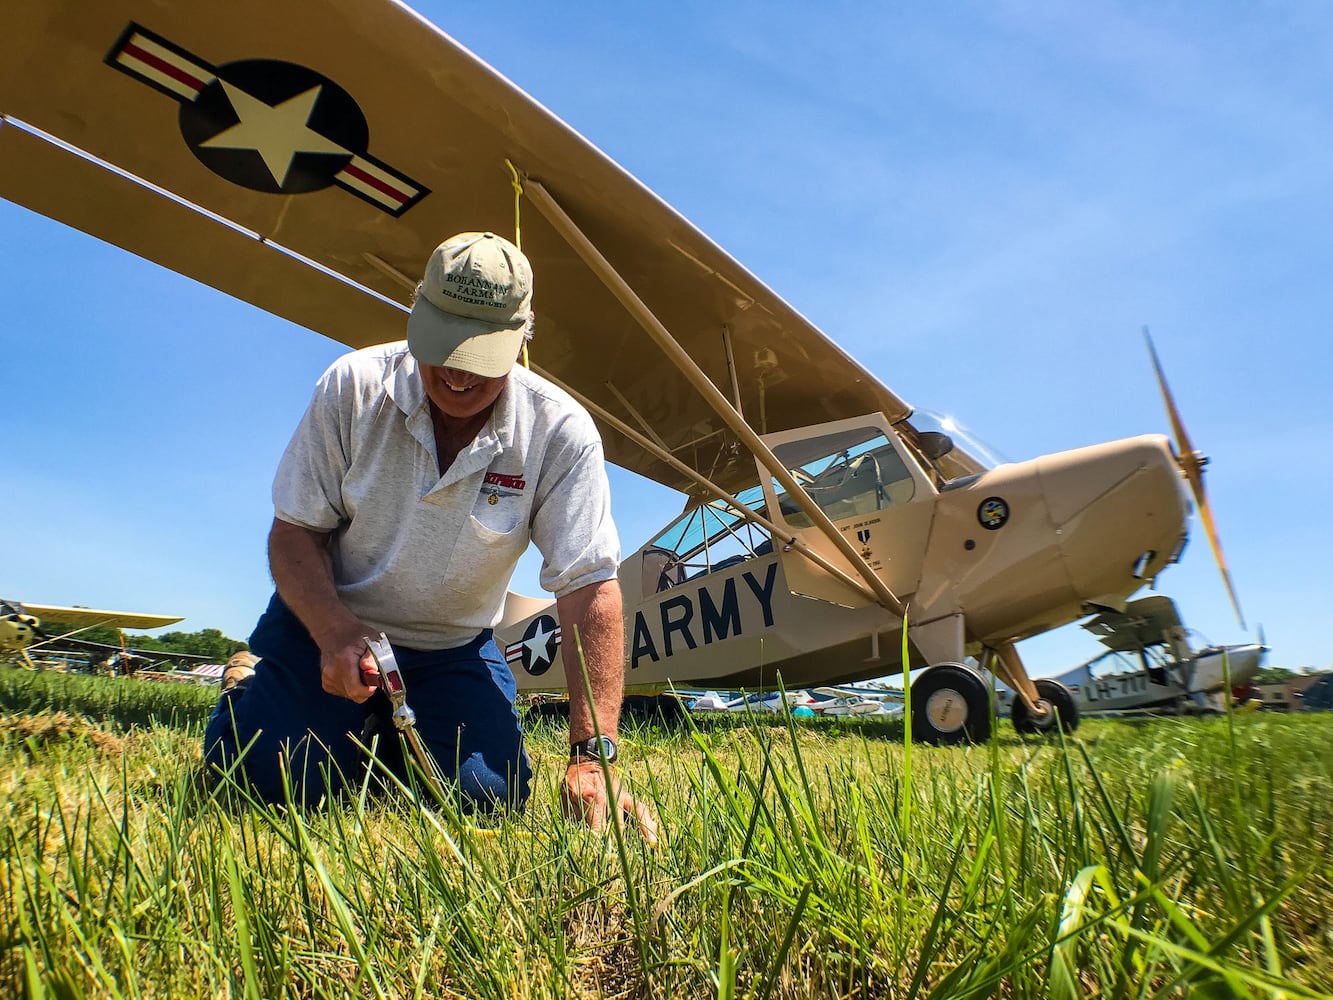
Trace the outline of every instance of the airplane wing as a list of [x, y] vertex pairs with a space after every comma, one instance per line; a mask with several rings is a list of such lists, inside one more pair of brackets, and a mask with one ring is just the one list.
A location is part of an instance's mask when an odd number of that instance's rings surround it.
[[1123, 611], [1106, 611], [1083, 623], [1083, 627], [1098, 637], [1109, 649], [1122, 652], [1139, 650], [1145, 647], [1165, 642], [1170, 631], [1181, 627], [1178, 611], [1173, 601], [1168, 596], [1152, 595], [1128, 603]]
[[[393, 0], [242, 0], [206, 6], [184, 0], [100, 0], [96, 5], [10, 0], [0, 43], [0, 195], [353, 347], [402, 339], [410, 295], [430, 250], [446, 235], [479, 228], [511, 233], [515, 215], [509, 160], [524, 178], [543, 187], [728, 398], [735, 398], [760, 434], [881, 410], [910, 435], [910, 407], [708, 238], [563, 122], [420, 16]], [[532, 203], [524, 200], [520, 240], [537, 273], [534, 366], [631, 426], [644, 427], [677, 458], [732, 492], [754, 483], [756, 470], [727, 427]], [[673, 488], [686, 489], [686, 478], [600, 420], [608, 460]], [[939, 462], [946, 479], [981, 469], [961, 448]]]
[[184, 617], [100, 610], [87, 608], [44, 605], [23, 602], [20, 606], [23, 612], [44, 619], [81, 627], [105, 626], [134, 629], [152, 629], [169, 625], [182, 621]]
[[210, 658], [200, 654], [181, 653], [164, 650], [148, 650], [96, 642], [70, 637], [60, 637], [50, 640], [40, 641], [29, 648], [35, 651], [39, 651], [45, 656], [58, 656], [63, 654], [85, 656], [108, 656], [121, 653], [127, 654], [134, 659], [155, 663], [188, 662], [205, 662]]
[[901, 692], [894, 692], [877, 689], [852, 686], [826, 686], [811, 688], [811, 693], [820, 695], [827, 698], [856, 697], [868, 700], [880, 700], [888, 698], [901, 698]]

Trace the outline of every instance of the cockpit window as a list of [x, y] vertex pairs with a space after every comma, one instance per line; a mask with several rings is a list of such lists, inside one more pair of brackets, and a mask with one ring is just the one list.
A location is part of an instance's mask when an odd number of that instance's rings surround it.
[[1110, 651], [1099, 656], [1088, 662], [1086, 666], [1090, 677], [1097, 679], [1141, 672], [1144, 668], [1137, 656], [1131, 653], [1119, 651]]
[[[652, 592], [773, 551], [769, 533], [751, 521], [725, 500], [716, 499], [690, 508], [655, 538], [645, 550], [645, 582], [645, 592]], [[737, 494], [736, 499], [763, 515], [763, 491], [757, 485]], [[652, 573], [648, 572], [650, 560]]]
[[[774, 448], [774, 453], [830, 520], [837, 521], [909, 502], [915, 494], [915, 481], [893, 445], [878, 428], [864, 427], [783, 444]], [[811, 520], [777, 482], [773, 483], [783, 518], [792, 527], [809, 527]]]

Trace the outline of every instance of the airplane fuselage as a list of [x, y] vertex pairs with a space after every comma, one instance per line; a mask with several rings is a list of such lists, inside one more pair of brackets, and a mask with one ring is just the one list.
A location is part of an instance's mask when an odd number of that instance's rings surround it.
[[[1215, 699], [1229, 687], [1247, 684], [1258, 673], [1265, 647], [1255, 644], [1205, 648], [1184, 659], [1157, 661], [1147, 668], [1135, 670], [1108, 669], [1106, 654], [1056, 677], [1072, 692], [1081, 715], [1090, 715], [1167, 709], [1215, 707]], [[1012, 703], [1012, 693], [1001, 691], [999, 700], [1002, 710]]]
[[[910, 635], [908, 655], [911, 667], [956, 660], [994, 643], [1016, 641], [1074, 620], [1096, 607], [1117, 606], [1175, 558], [1183, 542], [1188, 508], [1179, 473], [1165, 439], [1153, 434], [1001, 466], [938, 490], [891, 433], [885, 433], [875, 474], [897, 456], [902, 476], [863, 512], [842, 499], [834, 526], [859, 548], [867, 566], [907, 604], [909, 622], [929, 626]], [[779, 541], [775, 552], [757, 547], [692, 573], [658, 573], [658, 562], [674, 555], [651, 542], [622, 562], [620, 577], [625, 606], [625, 671], [628, 690], [660, 690], [666, 687], [765, 687], [781, 682], [793, 688], [881, 676], [902, 668], [902, 617], [857, 592]], [[563, 668], [556, 668], [559, 629], [552, 602], [544, 606], [517, 597], [496, 635], [522, 690], [566, 688]], [[779, 496], [766, 494], [766, 510], [793, 518], [793, 533], [834, 563], [842, 558], [823, 534], [796, 520]], [[944, 622], [942, 642], [928, 631], [931, 622]], [[841, 421], [829, 433], [846, 434], [849, 421]], [[904, 499], [896, 503], [883, 499], [894, 491]]]

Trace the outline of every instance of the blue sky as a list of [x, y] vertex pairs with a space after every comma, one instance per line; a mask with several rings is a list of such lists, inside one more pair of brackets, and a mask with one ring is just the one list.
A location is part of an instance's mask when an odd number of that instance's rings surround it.
[[[1328, 510], [1333, 422], [1327, 406], [1333, 250], [1333, 17], [1322, 3], [1182, 4], [1178, 3], [682, 4], [490, 4], [483, 19], [441, 2], [418, 8], [634, 173], [911, 403], [958, 418], [1011, 459], [1168, 428], [1139, 331], [1149, 325], [1195, 444], [1213, 458], [1206, 479], [1251, 633], [1262, 623], [1277, 665], [1333, 665], [1324, 623], [1333, 546]], [[186, 630], [214, 627], [244, 639], [270, 592], [264, 553], [271, 473], [319, 373], [341, 346], [0, 201], [0, 340], [6, 356], [0, 414], [10, 452], [3, 477], [7, 551], [0, 563], [0, 594], [16, 599], [184, 614]], [[1243, 641], [1197, 521], [1185, 558], [1159, 580], [1191, 626], [1215, 641]], [[615, 472], [616, 512], [627, 552], [678, 511], [674, 494]], [[1092, 638], [1072, 626], [1020, 646], [1034, 673], [1055, 673], [1097, 651]], [[536, 560], [526, 559], [515, 589], [536, 594]]]

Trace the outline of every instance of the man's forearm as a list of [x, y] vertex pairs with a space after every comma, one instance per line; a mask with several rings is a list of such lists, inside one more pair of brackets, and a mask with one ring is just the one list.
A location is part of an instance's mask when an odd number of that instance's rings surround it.
[[341, 633], [356, 625], [356, 619], [338, 597], [333, 578], [331, 558], [327, 550], [328, 534], [317, 532], [275, 518], [268, 543], [270, 568], [278, 593], [284, 602], [304, 625], [320, 647], [335, 642]]
[[[618, 581], [612, 580], [582, 588], [557, 600], [557, 609], [562, 631], [562, 650], [570, 698], [570, 741], [576, 742], [591, 738], [597, 730], [614, 737], [618, 723], [624, 685], [624, 626], [621, 594]], [[592, 704], [588, 700], [578, 654], [580, 644], [592, 694]], [[596, 728], [593, 721], [593, 710], [596, 714]]]

